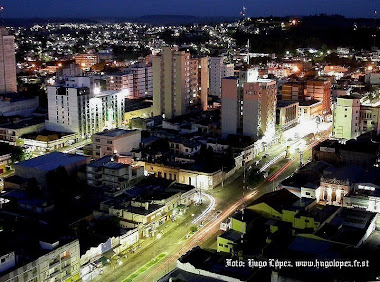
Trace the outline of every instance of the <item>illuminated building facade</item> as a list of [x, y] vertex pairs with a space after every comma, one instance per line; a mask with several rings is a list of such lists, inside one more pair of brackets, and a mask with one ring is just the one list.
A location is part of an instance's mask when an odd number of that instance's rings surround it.
[[322, 113], [324, 116], [330, 114], [331, 112], [331, 82], [328, 80], [308, 80], [306, 84], [306, 86], [307, 96], [311, 98], [322, 102]]
[[171, 118], [177, 116], [185, 114], [190, 103], [190, 54], [183, 51], [180, 51], [176, 48], [164, 47], [161, 53], [161, 55], [153, 57], [153, 103], [154, 115], [160, 115], [164, 114], [167, 118]]
[[232, 64], [226, 64], [222, 61], [224, 61], [224, 57], [211, 57], [210, 60], [209, 71], [210, 75], [209, 79], [210, 89], [210, 95], [214, 96], [221, 97], [221, 89], [222, 85], [221, 84], [222, 78], [229, 77], [234, 75], [234, 65]]
[[0, 60], [0, 93], [13, 93], [17, 92], [16, 67], [15, 51], [14, 42], [14, 36], [9, 34], [5, 28], [0, 28], [0, 55], [1, 53]]
[[207, 58], [191, 58], [188, 52], [180, 51], [176, 48], [164, 47], [160, 56], [153, 56], [153, 101], [154, 115], [160, 115], [164, 114], [166, 118], [170, 118], [184, 114], [198, 107], [198, 101], [203, 100], [203, 104], [207, 103], [208, 79], [208, 70], [206, 66]]
[[239, 72], [239, 77], [231, 77], [222, 79], [222, 132], [224, 137], [230, 134], [237, 134], [241, 133], [244, 135], [259, 138], [265, 136], [273, 136], [275, 131], [277, 92], [276, 81], [267, 79], [258, 79], [258, 72], [254, 68]]
[[94, 134], [92, 137], [93, 145], [93, 158], [97, 159], [107, 155], [111, 155], [115, 153], [130, 153], [131, 149], [138, 148], [141, 141], [141, 131], [135, 130], [112, 129]]
[[80, 54], [75, 57], [75, 63], [79, 65], [82, 69], [88, 70], [94, 65], [98, 63], [99, 63], [99, 58], [98, 54]]
[[45, 127], [49, 130], [61, 132], [72, 132], [78, 134], [79, 138], [88, 138], [93, 134], [104, 130], [118, 127], [122, 124], [124, 111], [125, 95], [122, 91], [100, 91], [99, 84], [93, 77], [68, 77], [64, 83], [54, 86], [48, 87], [48, 120]]
[[380, 105], [372, 104], [363, 102], [361, 105], [360, 97], [345, 95], [347, 96], [338, 97], [336, 106], [334, 110], [333, 129], [333, 137], [341, 139], [351, 139], [355, 138], [361, 134], [370, 131], [375, 131], [378, 135], [380, 132]]
[[287, 82], [282, 85], [282, 100], [289, 101], [304, 101], [306, 92], [305, 86], [303, 82], [295, 81], [290, 81], [292, 82]]

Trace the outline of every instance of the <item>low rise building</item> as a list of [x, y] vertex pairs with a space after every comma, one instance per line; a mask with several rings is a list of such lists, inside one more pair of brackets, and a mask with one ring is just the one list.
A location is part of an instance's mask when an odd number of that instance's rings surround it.
[[[48, 154], [24, 161], [18, 163], [14, 165], [15, 175], [22, 178], [27, 179], [35, 178], [39, 184], [43, 189], [47, 189], [47, 183], [46, 178], [48, 173], [54, 171], [60, 167], [64, 167], [68, 175], [72, 175], [76, 174], [79, 169], [84, 167], [89, 163], [90, 159], [89, 157], [73, 154], [67, 154], [59, 152], [53, 152]], [[7, 185], [7, 178], [5, 181], [5, 188]]]
[[26, 117], [30, 116], [39, 106], [39, 102], [38, 97], [25, 97], [18, 93], [9, 93], [5, 94], [0, 94], [0, 116], [13, 116], [17, 115], [21, 116]]
[[23, 119], [19, 121], [11, 123], [8, 123], [0, 125], [0, 140], [4, 142], [8, 143], [15, 146], [17, 141], [22, 135], [31, 133], [40, 132], [45, 129], [45, 121], [40, 119], [34, 119], [31, 118], [27, 119]]
[[138, 228], [139, 232], [142, 237], [148, 237], [154, 234], [156, 229], [161, 225], [167, 221], [175, 218], [181, 206], [187, 206], [194, 202], [195, 188], [192, 186], [179, 184], [172, 181], [161, 179], [147, 178], [127, 190], [124, 194], [101, 203], [100, 211], [119, 217], [120, 221], [120, 227], [125, 229], [134, 228]]
[[299, 119], [302, 120], [313, 120], [317, 118], [321, 118], [322, 116], [322, 110], [323, 110], [321, 101], [313, 100], [307, 100], [305, 101], [300, 101], [299, 104]]
[[138, 148], [141, 141], [141, 131], [137, 130], [112, 129], [114, 130], [108, 130], [94, 134], [92, 137], [93, 145], [93, 158], [97, 159], [107, 155], [111, 155], [115, 153], [130, 153], [134, 148]]
[[194, 156], [195, 154], [199, 153], [201, 147], [201, 143], [195, 140], [191, 140], [183, 138], [175, 138], [177, 139], [173, 139], [169, 140], [169, 144], [170, 148], [171, 151], [178, 155], [190, 156]]
[[372, 141], [371, 137], [368, 135], [356, 140], [349, 140], [344, 144], [339, 143], [338, 140], [326, 140], [319, 144], [313, 148], [312, 159], [314, 161], [318, 161], [320, 160], [325, 161], [334, 165], [342, 164], [347, 165], [352, 165], [365, 168], [369, 168], [379, 163], [380, 145]]
[[173, 163], [168, 165], [157, 163], [145, 162], [144, 167], [148, 174], [151, 174], [158, 178], [162, 178], [176, 181], [182, 184], [193, 185], [197, 188], [206, 190], [214, 188], [222, 182], [223, 178], [223, 172], [219, 169], [204, 170], [196, 164], [187, 164]]
[[107, 191], [104, 192], [109, 193], [122, 192], [128, 187], [131, 181], [139, 178], [143, 176], [144, 171], [143, 167], [135, 166], [136, 167], [122, 163], [117, 162], [117, 156], [109, 155], [101, 158], [88, 164], [86, 168], [87, 184], [94, 187], [101, 187]]
[[19, 141], [20, 144], [29, 150], [33, 153], [47, 153], [55, 151], [74, 144], [78, 141], [78, 136], [73, 133], [54, 132], [50, 131], [44, 130], [40, 132], [35, 132], [27, 134], [22, 135]]
[[283, 101], [277, 101], [276, 112], [276, 125], [283, 130], [285, 130], [295, 126], [299, 123], [299, 102]]
[[21, 281], [76, 281], [80, 280], [80, 254], [79, 241], [75, 240], [70, 242], [65, 242], [58, 240], [49, 241], [41, 240], [38, 246], [34, 246], [37, 252], [28, 254], [29, 249], [19, 253], [14, 251], [4, 252], [1, 254], [0, 273], [0, 282]]

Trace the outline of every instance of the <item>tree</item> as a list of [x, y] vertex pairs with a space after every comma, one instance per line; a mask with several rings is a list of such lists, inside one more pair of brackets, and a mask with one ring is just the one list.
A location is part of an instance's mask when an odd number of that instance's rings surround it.
[[252, 168], [254, 169], [251, 169], [249, 174], [248, 176], [247, 183], [252, 186], [257, 185], [260, 181], [264, 179], [263, 173], [257, 168]]
[[26, 154], [23, 148], [21, 147], [16, 146], [12, 148], [11, 159], [12, 164], [14, 164], [18, 162], [23, 161], [26, 159]]

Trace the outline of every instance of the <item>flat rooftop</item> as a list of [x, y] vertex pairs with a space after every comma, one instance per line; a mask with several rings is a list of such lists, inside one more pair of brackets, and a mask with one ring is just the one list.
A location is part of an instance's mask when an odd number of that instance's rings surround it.
[[290, 101], [278, 100], [277, 103], [276, 107], [279, 108], [286, 107], [294, 104], [298, 104], [300, 102], [296, 101]]
[[233, 242], [235, 243], [239, 241], [242, 237], [242, 233], [232, 229], [229, 229], [229, 230], [218, 236], [220, 237]]
[[137, 132], [137, 130], [133, 130], [117, 129], [114, 129], [110, 130], [105, 130], [105, 131], [94, 134], [94, 135], [99, 136], [114, 137], [118, 137], [130, 134], [134, 132]]
[[43, 124], [46, 122], [42, 119], [26, 119], [17, 122], [2, 124], [1, 123], [0, 128], [13, 129], [18, 129], [25, 128], [31, 126], [33, 126], [39, 124]]
[[52, 152], [52, 153], [45, 155], [40, 156], [26, 161], [19, 162], [16, 166], [23, 167], [27, 167], [36, 169], [48, 172], [56, 169], [60, 166], [66, 166], [74, 163], [83, 161], [88, 159], [88, 157], [80, 155], [73, 154], [69, 154], [58, 152]]
[[309, 100], [305, 101], [301, 101], [299, 102], [299, 106], [308, 106], [315, 105], [319, 103], [322, 104], [322, 101], [314, 100]]

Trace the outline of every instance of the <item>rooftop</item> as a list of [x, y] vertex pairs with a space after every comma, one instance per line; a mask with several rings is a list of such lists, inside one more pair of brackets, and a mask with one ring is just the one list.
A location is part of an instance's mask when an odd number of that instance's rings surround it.
[[237, 243], [242, 237], [243, 233], [237, 231], [232, 229], [229, 229], [229, 230], [225, 232], [218, 236], [225, 239], [226, 239], [235, 243]]
[[375, 213], [369, 212], [363, 210], [359, 210], [346, 208], [342, 208], [342, 209], [330, 222], [325, 224], [321, 229], [317, 231], [315, 235], [319, 236], [322, 238], [332, 241], [355, 246], [359, 243], [367, 231], [370, 225], [374, 219], [376, 215]]
[[39, 124], [43, 124], [46, 122], [42, 119], [25, 119], [17, 122], [2, 124], [1, 123], [0, 128], [13, 129], [18, 129], [25, 128], [31, 126], [33, 126]]
[[54, 152], [44, 155], [28, 160], [20, 162], [14, 166], [33, 168], [47, 172], [52, 171], [56, 169], [60, 166], [65, 166], [79, 162], [85, 161], [90, 158], [85, 156], [73, 154], [69, 154], [58, 152]]
[[286, 107], [290, 105], [296, 104], [300, 103], [295, 101], [290, 101], [278, 100], [277, 103], [276, 107], [279, 108]]
[[299, 102], [299, 106], [309, 106], [313, 105], [322, 104], [322, 102], [317, 100], [307, 100], [305, 101], [301, 101]]
[[282, 214], [282, 210], [291, 207], [299, 201], [299, 197], [298, 197], [292, 193], [285, 189], [281, 189], [270, 193], [265, 194], [253, 202], [252, 202], [250, 206], [248, 206], [248, 209], [253, 206], [256, 205], [263, 203], [267, 204], [269, 206]]
[[192, 265], [196, 269], [204, 270], [216, 274], [238, 279], [241, 281], [251, 281], [251, 279], [254, 274], [255, 270], [247, 266], [245, 267], [226, 267], [225, 262], [226, 257], [220, 254], [214, 253], [204, 250], [199, 247], [195, 247], [177, 260], [183, 264], [187, 263]]
[[118, 137], [127, 135], [132, 133], [135, 132], [137, 133], [137, 130], [130, 130], [120, 129], [116, 128], [118, 129], [107, 130], [94, 134], [94, 136], [99, 136], [114, 137]]

